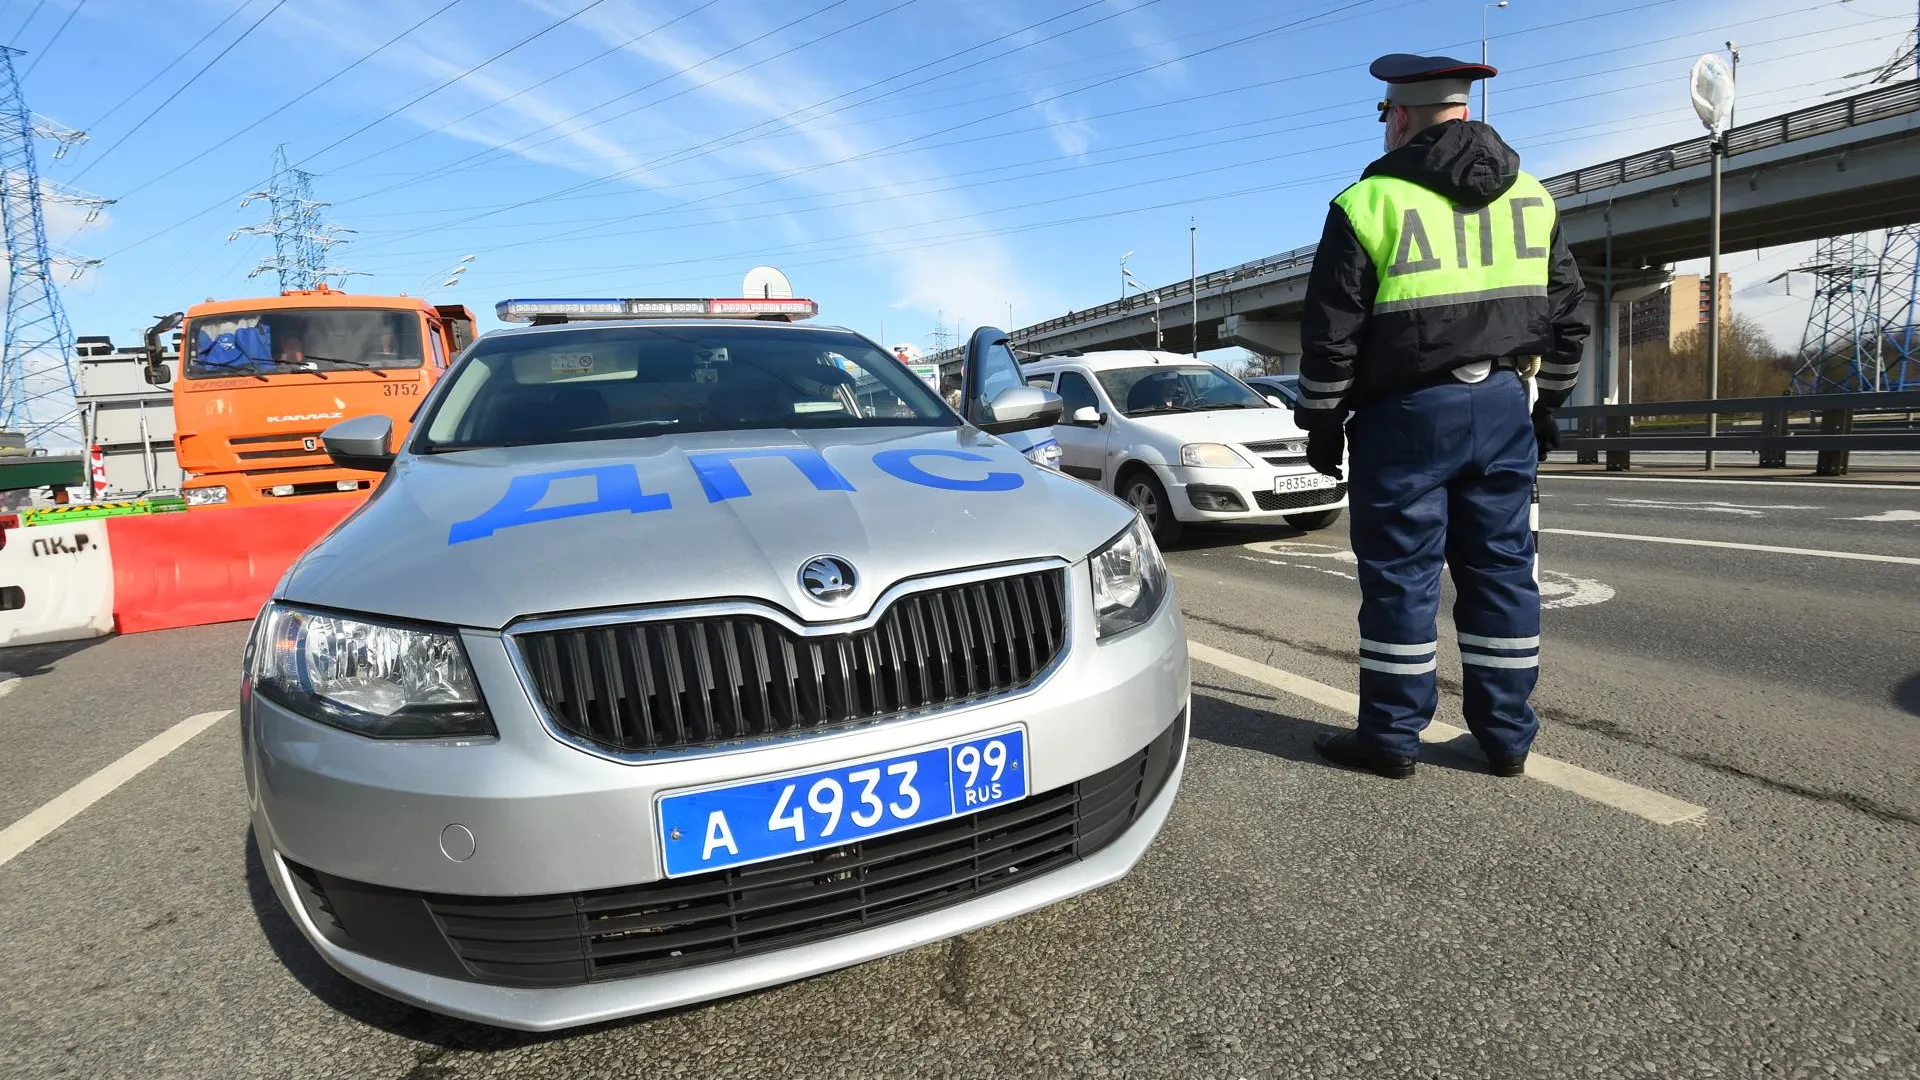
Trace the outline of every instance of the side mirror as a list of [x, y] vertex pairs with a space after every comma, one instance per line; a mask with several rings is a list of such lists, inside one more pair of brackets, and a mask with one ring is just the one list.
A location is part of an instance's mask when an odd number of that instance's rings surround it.
[[392, 447], [393, 425], [391, 418], [384, 415], [369, 415], [344, 420], [326, 429], [322, 436], [323, 447], [335, 464], [347, 469], [384, 473], [391, 467], [395, 454]]
[[1062, 399], [1053, 392], [1030, 386], [1020, 385], [1006, 388], [994, 398], [987, 409], [988, 415], [981, 428], [991, 434], [998, 435], [1051, 426], [1059, 421], [1063, 406]]
[[1098, 408], [1091, 406], [1085, 406], [1076, 410], [1072, 416], [1070, 422], [1075, 425], [1098, 427], [1106, 421], [1106, 417]]
[[171, 381], [172, 375], [171, 371], [161, 364], [150, 364], [143, 369], [143, 378], [149, 385], [158, 386], [165, 386]]
[[1287, 401], [1282, 397], [1273, 393], [1265, 393], [1263, 395], [1267, 401], [1276, 407], [1284, 409], [1290, 409], [1291, 407]]

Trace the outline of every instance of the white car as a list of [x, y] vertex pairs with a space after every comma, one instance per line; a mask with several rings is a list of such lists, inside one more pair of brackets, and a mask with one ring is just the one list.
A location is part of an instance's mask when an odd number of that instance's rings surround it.
[[1336, 523], [1347, 503], [1346, 485], [1316, 472], [1305, 461], [1305, 433], [1295, 424], [1290, 411], [1213, 364], [1178, 354], [1141, 350], [1116, 350], [1085, 355], [1046, 357], [1022, 366], [1029, 384], [1051, 390], [1063, 398], [1062, 418], [1053, 431], [1062, 451], [1061, 471], [1115, 493], [1138, 510], [1162, 545], [1174, 542], [1188, 523], [1282, 520], [1301, 530], [1319, 530]]

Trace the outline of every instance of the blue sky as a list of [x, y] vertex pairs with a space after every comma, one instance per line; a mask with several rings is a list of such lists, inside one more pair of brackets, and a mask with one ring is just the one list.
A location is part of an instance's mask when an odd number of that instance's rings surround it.
[[[1368, 61], [1389, 50], [1478, 56], [1482, 3], [1460, 0], [362, 0], [0, 0], [0, 34], [27, 53], [16, 60], [33, 110], [92, 136], [58, 162], [40, 145], [45, 178], [118, 200], [92, 225], [67, 206], [48, 212], [54, 243], [103, 262], [63, 288], [74, 331], [130, 340], [150, 316], [203, 300], [272, 292], [273, 276], [246, 277], [270, 242], [233, 232], [266, 216], [240, 196], [266, 183], [277, 144], [307, 171], [332, 223], [356, 231], [334, 254], [354, 291], [419, 293], [464, 254], [477, 256], [459, 285], [431, 298], [471, 305], [491, 328], [493, 303], [509, 296], [731, 295], [756, 262], [781, 267], [830, 322], [925, 346], [935, 323], [1022, 325], [1116, 296], [1120, 254], [1147, 286], [1187, 275], [1189, 217], [1196, 219], [1203, 272], [1313, 242], [1327, 201], [1380, 150]], [[1541, 176], [1699, 134], [1684, 88], [1692, 58], [1732, 37], [1742, 47], [1740, 120], [1813, 104], [1892, 54], [1915, 20], [1912, 0], [1515, 0], [1492, 13], [1492, 121]], [[1730, 258], [1743, 306], [1795, 338], [1805, 302], [1763, 282], [1797, 257], [1786, 249]]]

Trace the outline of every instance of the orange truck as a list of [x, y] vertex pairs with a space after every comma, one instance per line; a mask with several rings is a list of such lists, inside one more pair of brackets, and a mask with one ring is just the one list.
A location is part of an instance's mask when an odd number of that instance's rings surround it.
[[376, 413], [393, 417], [396, 437], [403, 436], [424, 395], [475, 335], [475, 315], [463, 305], [433, 305], [417, 297], [356, 295], [322, 286], [309, 290], [288, 290], [275, 297], [210, 301], [166, 317], [147, 332], [145, 381], [162, 386], [173, 378], [160, 359], [160, 337], [180, 329], [179, 378], [173, 386], [176, 457], [186, 477], [181, 491], [189, 506], [252, 505], [366, 494], [369, 475], [333, 465], [320, 442], [322, 431], [343, 419]]

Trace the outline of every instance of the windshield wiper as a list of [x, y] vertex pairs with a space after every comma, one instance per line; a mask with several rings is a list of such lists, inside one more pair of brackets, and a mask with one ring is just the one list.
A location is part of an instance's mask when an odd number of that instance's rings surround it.
[[1168, 413], [1188, 413], [1200, 411], [1190, 407], [1178, 405], [1163, 405], [1133, 410], [1129, 415], [1135, 417]]
[[[313, 362], [337, 364], [361, 370], [371, 370], [383, 378], [389, 378], [385, 371], [375, 367], [368, 361], [307, 354], [304, 359], [309, 362]], [[310, 368], [303, 366], [296, 366], [296, 370], [304, 370], [317, 375], [325, 375], [317, 368]]]

